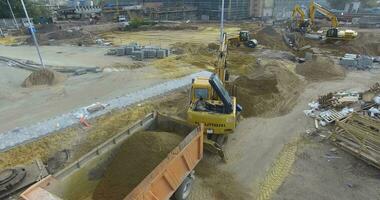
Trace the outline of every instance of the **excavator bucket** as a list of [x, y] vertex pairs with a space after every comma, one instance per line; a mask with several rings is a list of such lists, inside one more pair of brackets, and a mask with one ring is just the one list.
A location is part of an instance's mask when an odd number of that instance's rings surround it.
[[223, 162], [227, 162], [227, 157], [226, 159], [225, 153], [221, 146], [216, 142], [212, 140], [208, 139], [205, 136], [203, 141], [204, 145], [204, 149], [212, 153], [217, 154], [220, 156], [223, 161]]

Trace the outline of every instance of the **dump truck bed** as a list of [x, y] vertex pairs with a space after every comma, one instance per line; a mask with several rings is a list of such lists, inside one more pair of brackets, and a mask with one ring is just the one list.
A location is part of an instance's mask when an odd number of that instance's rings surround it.
[[111, 138], [88, 153], [64, 169], [53, 175], [47, 177], [29, 188], [20, 195], [22, 199], [29, 200], [87, 199], [91, 199], [96, 186], [99, 182], [98, 174], [99, 169], [106, 168], [111, 159], [115, 157], [115, 152], [121, 144], [134, 134], [138, 134], [139, 131], [155, 130], [178, 133], [184, 135], [184, 139], [148, 174], [124, 199], [143, 200], [153, 199], [158, 200], [165, 200], [169, 199], [181, 184], [185, 178], [189, 176], [202, 157], [203, 153], [203, 128], [190, 125], [183, 121], [168, 117], [155, 112], [148, 115], [143, 119]]

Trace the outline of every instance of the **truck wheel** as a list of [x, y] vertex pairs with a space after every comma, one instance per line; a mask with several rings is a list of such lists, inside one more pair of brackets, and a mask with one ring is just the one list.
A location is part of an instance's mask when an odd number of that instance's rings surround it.
[[192, 187], [193, 182], [193, 178], [189, 177], [186, 177], [182, 183], [173, 195], [175, 200], [185, 200], [190, 196], [190, 192]]

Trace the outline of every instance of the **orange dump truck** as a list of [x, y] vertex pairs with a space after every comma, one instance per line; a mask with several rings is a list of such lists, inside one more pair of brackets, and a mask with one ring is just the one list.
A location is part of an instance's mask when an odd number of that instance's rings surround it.
[[[139, 134], [139, 132], [149, 130], [171, 132], [183, 134], [184, 138], [153, 170], [128, 194], [123, 198], [129, 200], [166, 200], [170, 198], [178, 200], [185, 200], [189, 195], [194, 175], [194, 168], [202, 158], [203, 152], [203, 127], [197, 127], [190, 125], [185, 122], [154, 112], [127, 129], [114, 136], [56, 174], [46, 177], [26, 190], [20, 195], [23, 200], [35, 200], [86, 199], [92, 199], [92, 194], [99, 182], [96, 176], [98, 169], [106, 168], [108, 163], [114, 158], [116, 149], [125, 141], [134, 134]], [[120, 177], [126, 179], [128, 177]]]

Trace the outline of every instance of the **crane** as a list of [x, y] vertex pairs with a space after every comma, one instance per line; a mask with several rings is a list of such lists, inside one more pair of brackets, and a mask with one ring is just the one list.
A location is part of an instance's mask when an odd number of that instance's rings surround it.
[[315, 26], [315, 15], [316, 11], [320, 13], [331, 21], [331, 28], [329, 28], [326, 32], [326, 37], [327, 39], [340, 40], [350, 40], [355, 39], [358, 35], [359, 34], [355, 31], [351, 30], [338, 30], [339, 22], [335, 14], [330, 11], [319, 4], [314, 2], [314, 0], [311, 0], [309, 8], [309, 17], [311, 26]]

